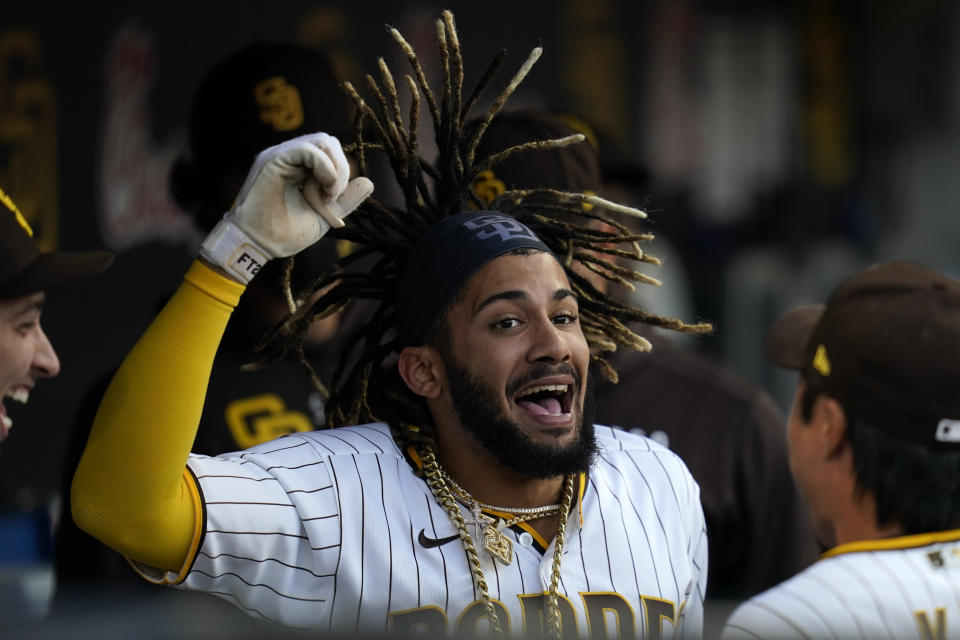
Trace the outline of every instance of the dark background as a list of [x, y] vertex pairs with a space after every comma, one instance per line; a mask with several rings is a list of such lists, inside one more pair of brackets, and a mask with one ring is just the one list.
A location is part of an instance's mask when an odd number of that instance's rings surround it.
[[763, 330], [788, 306], [821, 299], [841, 278], [870, 262], [898, 257], [916, 259], [957, 275], [960, 83], [957, 66], [958, 15], [956, 2], [759, 2], [560, 0], [553, 2], [254, 2], [123, 2], [61, 3], [40, 0], [5, 4], [0, 29], [0, 183], [27, 215], [45, 246], [66, 249], [111, 248], [118, 260], [107, 273], [78, 287], [50, 294], [43, 321], [64, 365], [58, 378], [40, 383], [27, 407], [11, 407], [16, 427], [0, 453], [0, 515], [45, 513], [56, 505], [67, 428], [87, 386], [117, 364], [154, 315], [160, 298], [176, 286], [195, 252], [197, 236], [166, 194], [166, 171], [183, 144], [190, 97], [204, 73], [222, 57], [255, 39], [298, 42], [330, 52], [342, 76], [357, 82], [384, 55], [396, 74], [408, 71], [383, 26], [396, 24], [434, 70], [433, 22], [445, 6], [454, 10], [464, 51], [468, 86], [500, 46], [510, 54], [494, 85], [501, 88], [534, 45], [544, 46], [544, 55], [511, 104], [577, 112], [600, 133], [601, 151], [613, 168], [629, 168], [658, 235], [650, 252], [666, 251], [664, 293], [649, 302], [653, 310], [712, 320], [718, 333], [684, 345], [707, 354], [768, 388], [787, 409], [792, 379], [772, 372], [758, 353]]

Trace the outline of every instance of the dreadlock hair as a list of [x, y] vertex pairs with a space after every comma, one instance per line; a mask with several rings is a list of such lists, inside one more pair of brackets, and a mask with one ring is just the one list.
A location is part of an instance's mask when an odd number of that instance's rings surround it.
[[[543, 52], [537, 46], [488, 108], [468, 126], [472, 112], [506, 57], [505, 50], [498, 52], [464, 100], [464, 64], [452, 13], [444, 11], [436, 23], [443, 82], [439, 94], [431, 88], [414, 50], [395, 27], [387, 30], [405, 54], [413, 73], [402, 76], [411, 100], [408, 118], [404, 121], [394, 75], [381, 57], [378, 62], [379, 77], [365, 76], [371, 100], [365, 100], [349, 81], [343, 86], [356, 107], [355, 141], [343, 149], [355, 156], [361, 176], [367, 173], [368, 153], [384, 154], [404, 197], [401, 206], [391, 206], [371, 196], [355, 211], [337, 236], [352, 243], [355, 249], [295, 297], [284, 283], [291, 313], [258, 344], [258, 367], [294, 352], [320, 390], [324, 388], [304, 354], [302, 339], [310, 323], [364, 299], [373, 304], [370, 320], [347, 336], [333, 378], [327, 413], [327, 427], [381, 420], [390, 424], [400, 445], [436, 445], [431, 420], [424, 400], [407, 389], [393, 363], [402, 346], [396, 332], [397, 295], [409, 255], [422, 235], [440, 220], [469, 208], [497, 210], [528, 226], [560, 260], [579, 301], [580, 321], [595, 364], [614, 383], [618, 376], [602, 354], [622, 346], [638, 350], [649, 350], [650, 344], [627, 326], [635, 321], [688, 333], [706, 333], [713, 329], [708, 323], [690, 324], [656, 315], [607, 297], [573, 268], [577, 264], [620, 286], [633, 290], [635, 282], [659, 284], [656, 280], [623, 263], [659, 264], [659, 260], [641, 249], [639, 243], [651, 240], [652, 235], [633, 232], [612, 214], [646, 218], [642, 211], [595, 196], [543, 188], [507, 190], [488, 204], [469, 189], [478, 174], [515, 155], [535, 150], [554, 149], [584, 141], [582, 134], [513, 145], [478, 162], [476, 149], [487, 128]], [[418, 129], [422, 100], [427, 104], [439, 155], [431, 164], [419, 154]], [[427, 345], [438, 338], [445, 321], [442, 313], [427, 336]], [[325, 291], [307, 309], [302, 302], [321, 289]], [[606, 223], [610, 231], [589, 227], [591, 220]]]
[[[877, 524], [881, 526], [898, 525], [906, 536], [958, 528], [960, 524], [960, 505], [955, 497], [960, 489], [960, 451], [937, 451], [921, 444], [906, 442], [861, 419], [841, 402], [841, 407], [847, 420], [847, 435], [852, 451], [857, 493], [861, 496], [871, 496], [875, 499]], [[812, 417], [817, 397], [830, 395], [825, 378], [809, 366], [801, 371], [803, 390], [798, 399], [798, 407], [805, 429]]]

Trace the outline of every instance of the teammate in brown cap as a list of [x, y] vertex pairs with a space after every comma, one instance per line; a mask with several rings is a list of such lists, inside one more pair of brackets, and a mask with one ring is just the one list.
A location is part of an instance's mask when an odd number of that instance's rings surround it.
[[40, 323], [46, 290], [66, 285], [107, 268], [113, 256], [106, 252], [41, 252], [32, 238], [33, 232], [14, 202], [4, 191], [0, 189], [0, 443], [6, 439], [14, 423], [3, 403], [8, 399], [25, 404], [38, 379], [56, 376], [61, 364]]
[[818, 537], [831, 548], [809, 569], [740, 606], [728, 620], [724, 638], [939, 638], [956, 637], [957, 595], [960, 591], [960, 353], [960, 282], [912, 263], [889, 262], [866, 269], [840, 285], [825, 304], [797, 309], [783, 316], [769, 332], [765, 345], [768, 357], [779, 366], [801, 372], [788, 430], [791, 469], [807, 502]]

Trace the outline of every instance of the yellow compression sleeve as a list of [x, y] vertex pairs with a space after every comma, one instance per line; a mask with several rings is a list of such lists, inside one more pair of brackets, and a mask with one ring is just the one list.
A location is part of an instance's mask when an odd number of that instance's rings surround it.
[[198, 261], [191, 266], [182, 285], [144, 333], [115, 374], [100, 406], [72, 485], [71, 497], [74, 520], [83, 529], [132, 560], [163, 570], [180, 571], [192, 558], [199, 535], [199, 495], [184, 466], [197, 431], [213, 360], [232, 310], [236, 306], [244, 286], [222, 276]]

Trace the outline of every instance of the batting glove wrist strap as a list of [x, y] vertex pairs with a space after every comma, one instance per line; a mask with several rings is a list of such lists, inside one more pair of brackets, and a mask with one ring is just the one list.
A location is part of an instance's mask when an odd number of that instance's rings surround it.
[[206, 237], [200, 248], [200, 255], [212, 264], [220, 267], [243, 283], [248, 283], [270, 259], [271, 255], [244, 231], [238, 227], [228, 218], [223, 218]]
[[294, 138], [264, 150], [256, 158], [230, 210], [203, 243], [202, 256], [242, 282], [248, 282], [269, 259], [292, 256], [319, 240], [330, 228], [344, 226], [343, 219], [374, 191], [372, 181], [362, 176], [349, 181], [350, 167], [337, 138], [320, 132]]

